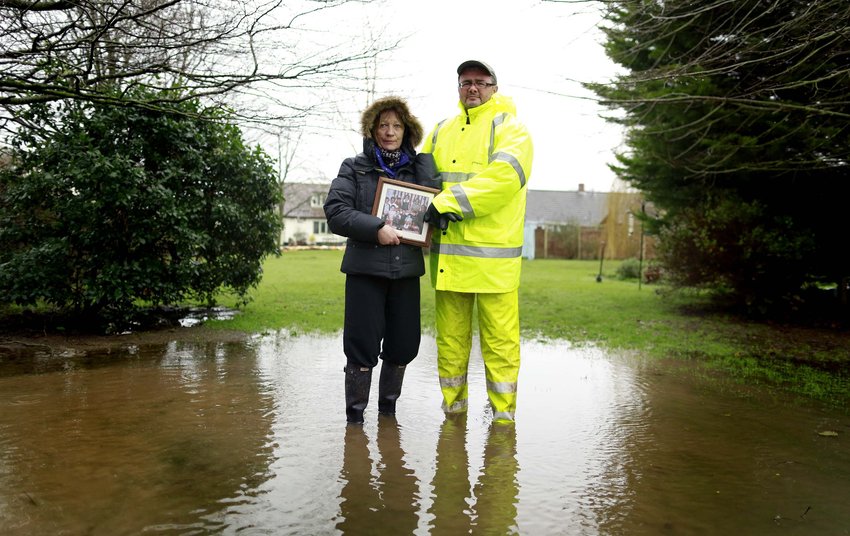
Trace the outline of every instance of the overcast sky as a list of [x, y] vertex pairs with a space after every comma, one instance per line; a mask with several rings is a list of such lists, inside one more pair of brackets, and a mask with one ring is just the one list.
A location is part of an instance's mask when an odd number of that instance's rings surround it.
[[[599, 9], [595, 3], [548, 3], [530, 0], [432, 0], [425, 2], [394, 0], [329, 10], [320, 23], [341, 34], [378, 32], [390, 39], [405, 36], [401, 47], [383, 56], [377, 69], [375, 97], [393, 94], [406, 98], [428, 132], [438, 121], [457, 113], [456, 66], [467, 58], [487, 61], [497, 72], [500, 92], [514, 99], [519, 117], [528, 125], [535, 143], [535, 156], [529, 187], [540, 190], [576, 190], [581, 182], [587, 190], [613, 191], [615, 178], [607, 166], [621, 142], [620, 128], [602, 120], [591, 93], [579, 86], [582, 81], [607, 81], [616, 71], [616, 67], [604, 54], [598, 29]], [[366, 102], [364, 96], [352, 96], [348, 112], [339, 116], [338, 132], [304, 138], [298, 155], [307, 163], [289, 180], [300, 180], [319, 175], [333, 180], [342, 160], [361, 148], [361, 139], [357, 133], [359, 114]]]

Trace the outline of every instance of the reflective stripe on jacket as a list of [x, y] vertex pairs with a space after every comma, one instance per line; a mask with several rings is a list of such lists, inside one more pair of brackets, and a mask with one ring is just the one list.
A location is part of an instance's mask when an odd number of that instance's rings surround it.
[[533, 145], [528, 129], [516, 118], [513, 100], [496, 92], [484, 105], [466, 110], [460, 105], [462, 113], [437, 125], [425, 140], [422, 152], [432, 153], [443, 182], [442, 191], [432, 202], [441, 213], [451, 212], [463, 215], [463, 221], [450, 223], [446, 232], [434, 231], [430, 259], [432, 285], [438, 290], [487, 293], [512, 291], [519, 287], [527, 188], [533, 157]]

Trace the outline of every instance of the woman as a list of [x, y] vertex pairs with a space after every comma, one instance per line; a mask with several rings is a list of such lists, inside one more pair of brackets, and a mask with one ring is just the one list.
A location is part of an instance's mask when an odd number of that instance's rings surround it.
[[344, 333], [346, 414], [348, 423], [362, 423], [369, 396], [373, 368], [382, 360], [379, 384], [378, 412], [392, 415], [401, 392], [405, 366], [417, 356], [420, 342], [420, 278], [425, 272], [422, 248], [399, 242], [400, 230], [371, 213], [380, 176], [436, 188], [441, 186], [431, 154], [416, 154], [414, 148], [422, 141], [423, 127], [401, 98], [391, 96], [377, 100], [363, 111], [361, 118], [361, 132], [363, 136], [363, 152], [352, 158], [345, 159], [331, 185], [324, 207], [330, 230], [334, 233], [348, 238], [341, 268], [346, 275]]

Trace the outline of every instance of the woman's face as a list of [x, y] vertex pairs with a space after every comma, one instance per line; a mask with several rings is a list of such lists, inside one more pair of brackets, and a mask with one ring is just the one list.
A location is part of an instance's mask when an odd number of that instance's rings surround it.
[[375, 135], [377, 144], [385, 150], [392, 151], [398, 150], [402, 144], [404, 133], [404, 125], [394, 110], [388, 110], [381, 113], [378, 122]]

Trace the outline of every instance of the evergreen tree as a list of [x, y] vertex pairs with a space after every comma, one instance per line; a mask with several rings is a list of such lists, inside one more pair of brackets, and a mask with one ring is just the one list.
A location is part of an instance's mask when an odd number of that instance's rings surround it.
[[779, 0], [775, 1], [630, 0], [609, 2], [606, 50], [611, 58], [629, 70], [612, 85], [591, 85], [610, 107], [626, 110], [618, 120], [627, 126], [627, 152], [619, 155], [616, 172], [664, 212], [654, 225], [661, 238], [660, 254], [670, 276], [679, 285], [708, 287], [749, 306], [751, 311], [764, 311], [778, 305], [799, 304], [807, 289], [827, 282], [845, 293], [850, 264], [843, 252], [845, 217], [843, 211], [850, 196], [850, 121], [849, 3], [838, 1]]

